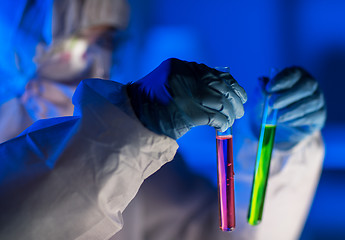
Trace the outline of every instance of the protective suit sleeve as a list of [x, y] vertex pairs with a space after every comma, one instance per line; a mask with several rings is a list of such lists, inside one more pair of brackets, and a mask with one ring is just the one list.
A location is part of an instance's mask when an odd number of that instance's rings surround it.
[[177, 148], [177, 143], [168, 137], [155, 134], [143, 126], [132, 111], [123, 86], [114, 82], [95, 79], [83, 80], [77, 89], [73, 99], [75, 106], [75, 116], [38, 121], [17, 137], [0, 145], [1, 160], [0, 165], [0, 239], [109, 239], [113, 234], [121, 229], [123, 224], [122, 213], [137, 192], [144, 179], [156, 171], [165, 163], [173, 158]]

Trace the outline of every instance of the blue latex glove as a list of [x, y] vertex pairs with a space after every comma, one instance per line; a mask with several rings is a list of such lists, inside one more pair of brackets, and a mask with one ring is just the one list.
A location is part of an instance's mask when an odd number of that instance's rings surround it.
[[172, 58], [161, 63], [158, 67], [145, 77], [138, 81], [128, 85], [128, 94], [130, 98], [133, 109], [140, 120], [147, 128], [159, 134], [163, 134], [175, 139], [177, 139], [183, 135], [193, 127], [201, 125], [208, 125], [214, 127], [219, 130], [224, 131], [233, 124], [234, 120], [242, 117], [244, 113], [243, 103], [247, 101], [247, 96], [244, 90], [229, 73], [220, 72], [203, 64], [198, 64], [194, 62], [188, 62]]
[[269, 103], [271, 107], [278, 110], [278, 117], [276, 137], [276, 143], [278, 147], [285, 148], [290, 148], [307, 136], [320, 129], [324, 126], [326, 118], [326, 109], [324, 97], [320, 89], [317, 81], [308, 73], [303, 69], [299, 67], [290, 67], [292, 68], [287, 68], [277, 74], [273, 79], [268, 82], [265, 89], [267, 94], [269, 94]]

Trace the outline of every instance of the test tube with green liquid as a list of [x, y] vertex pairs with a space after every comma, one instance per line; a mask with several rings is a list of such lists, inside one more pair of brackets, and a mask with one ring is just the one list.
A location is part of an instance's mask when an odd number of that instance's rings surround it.
[[[264, 206], [265, 196], [269, 174], [272, 151], [273, 149], [275, 136], [277, 119], [277, 110], [270, 108], [269, 103], [269, 98], [266, 96], [263, 115], [259, 139], [254, 174], [251, 195], [250, 203], [247, 220], [250, 225], [256, 225], [260, 223], [262, 219], [263, 210]], [[272, 78], [276, 70], [271, 70], [271, 75]]]

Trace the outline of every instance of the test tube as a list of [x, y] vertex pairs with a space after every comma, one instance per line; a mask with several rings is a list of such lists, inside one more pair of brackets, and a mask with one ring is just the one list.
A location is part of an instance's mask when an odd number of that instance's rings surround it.
[[235, 207], [234, 184], [234, 179], [233, 156], [233, 143], [232, 128], [230, 127], [224, 132], [216, 131], [217, 160], [218, 190], [219, 216], [219, 226], [222, 231], [233, 231], [235, 227]]
[[[234, 183], [233, 153], [233, 144], [232, 127], [223, 132], [216, 130], [216, 136], [217, 158], [217, 181], [218, 189], [219, 223], [219, 228], [223, 231], [230, 231], [234, 230], [235, 226], [235, 206]], [[217, 70], [225, 72], [229, 72], [229, 67], [216, 67]]]
[[[254, 174], [251, 195], [250, 203], [247, 220], [250, 225], [256, 225], [261, 222], [262, 218], [265, 196], [269, 174], [270, 165], [272, 152], [274, 144], [275, 133], [276, 129], [277, 117], [277, 110], [270, 108], [269, 103], [269, 98], [266, 96], [263, 115], [257, 153]], [[276, 70], [272, 68], [270, 78], [272, 78]]]

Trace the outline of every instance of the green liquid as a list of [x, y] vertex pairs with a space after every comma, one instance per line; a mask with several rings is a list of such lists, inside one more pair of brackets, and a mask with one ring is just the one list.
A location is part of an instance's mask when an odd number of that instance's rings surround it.
[[248, 223], [252, 225], [256, 225], [261, 222], [263, 210], [265, 195], [270, 166], [271, 156], [274, 143], [275, 132], [276, 130], [276, 125], [265, 125], [264, 134], [262, 141], [262, 145], [260, 150], [260, 142], [258, 149], [256, 162], [254, 175], [252, 187], [251, 199], [248, 214]]

